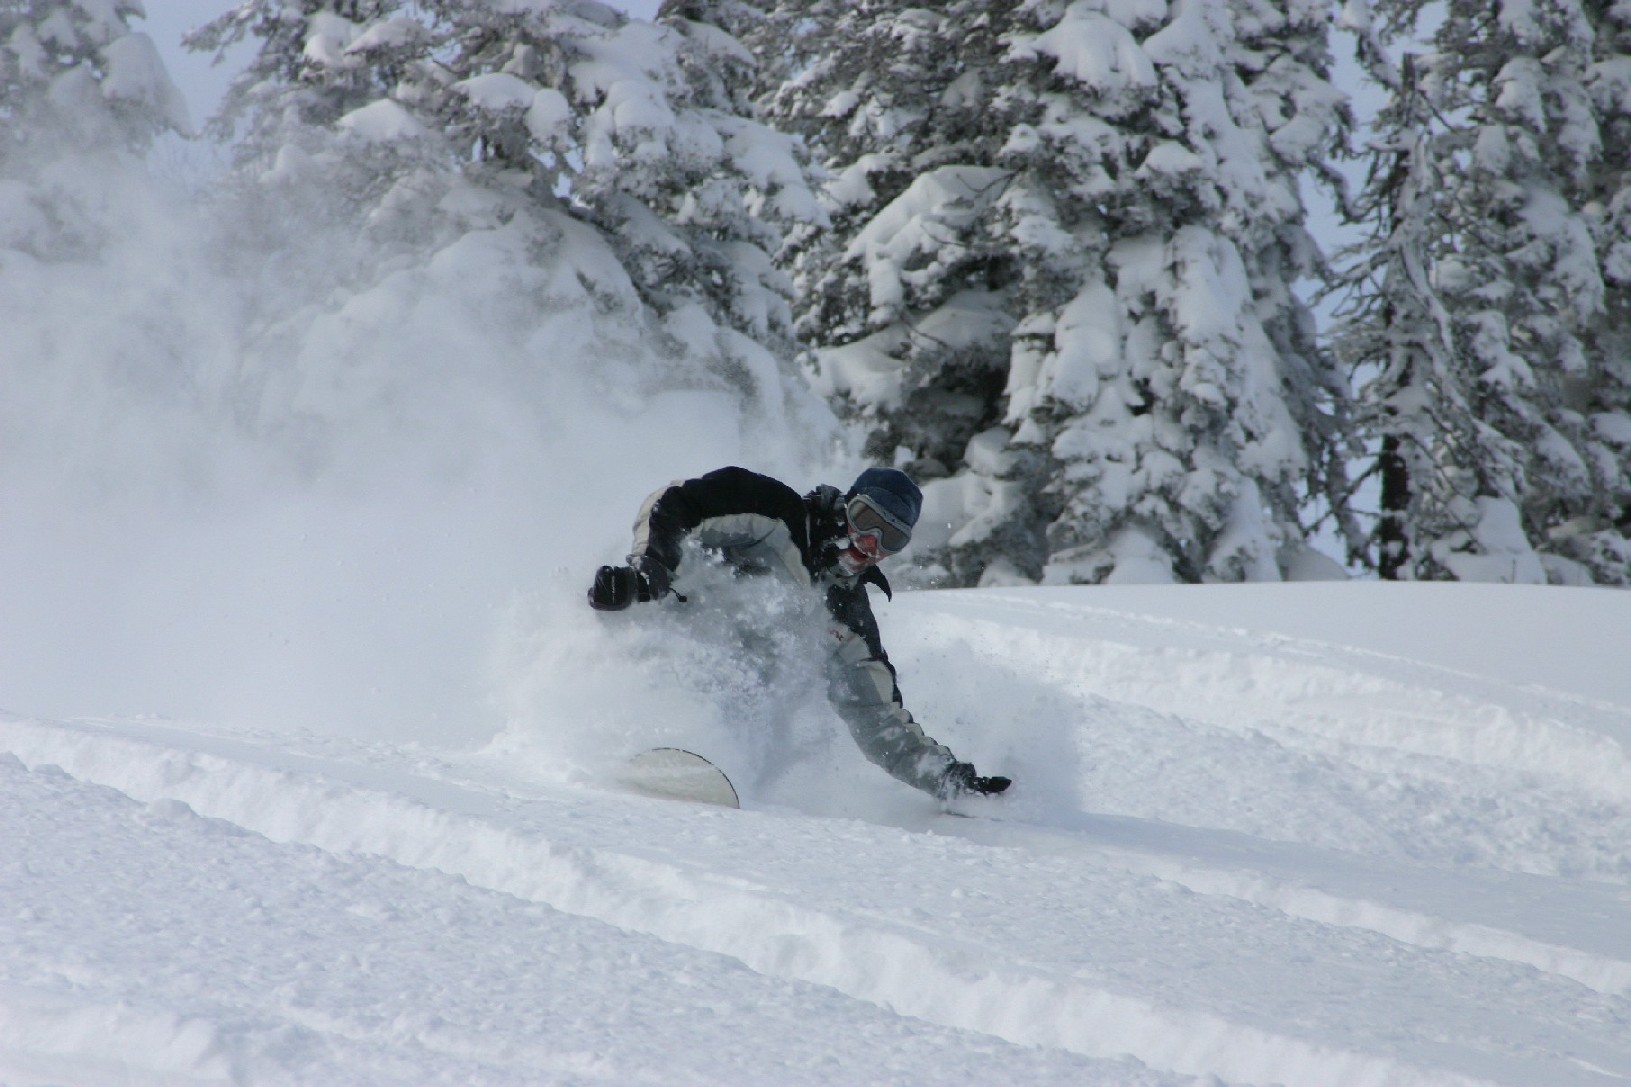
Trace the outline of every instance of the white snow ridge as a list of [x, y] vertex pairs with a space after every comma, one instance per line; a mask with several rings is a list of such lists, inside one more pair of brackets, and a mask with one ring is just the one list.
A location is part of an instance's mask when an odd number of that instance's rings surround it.
[[[720, 752], [745, 785], [741, 812], [628, 795], [587, 769], [560, 764], [541, 728], [518, 724], [483, 747], [436, 749], [421, 742], [357, 741], [149, 720], [0, 720], [0, 1082], [35, 1084], [984, 1084], [1587, 1085], [1631, 1080], [1631, 694], [1623, 672], [1592, 672], [1591, 655], [1631, 637], [1631, 598], [1608, 590], [1354, 585], [1002, 590], [904, 594], [881, 613], [909, 704], [960, 754], [1017, 780], [1010, 797], [955, 816], [897, 785], [838, 743], [755, 777], [750, 741]], [[1481, 637], [1487, 612], [1515, 609], [1534, 636]], [[581, 682], [567, 660], [538, 684]]]

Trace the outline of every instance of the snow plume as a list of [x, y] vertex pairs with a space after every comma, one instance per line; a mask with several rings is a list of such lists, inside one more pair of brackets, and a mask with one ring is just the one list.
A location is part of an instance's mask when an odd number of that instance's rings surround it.
[[[810, 483], [814, 460], [831, 452], [822, 411], [792, 389], [745, 391], [721, 380], [701, 338], [686, 339], [642, 308], [604, 238], [562, 212], [517, 211], [518, 201], [447, 178], [400, 197], [424, 201], [432, 229], [416, 247], [389, 246], [345, 229], [323, 189], [305, 184], [295, 161], [276, 196], [202, 209], [154, 186], [137, 162], [92, 153], [57, 165], [48, 182], [0, 180], [0, 510], [0, 696], [10, 711], [61, 716], [124, 712], [416, 741], [478, 742], [501, 727], [514, 650], [497, 644], [515, 613], [562, 631], [590, 621], [582, 596], [594, 567], [624, 554], [628, 521], [646, 493], [671, 478], [735, 462]], [[541, 678], [530, 660], [518, 675], [571, 688], [555, 704], [596, 697], [595, 669], [565, 668]]]
[[629, 754], [660, 745], [705, 751], [741, 787], [757, 798], [804, 801], [807, 793], [829, 787], [837, 770], [890, 780], [867, 766], [843, 734], [826, 700], [826, 613], [822, 598], [772, 577], [738, 579], [734, 572], [696, 550], [683, 565], [676, 587], [684, 597], [622, 613], [598, 615], [581, 606], [582, 578], [562, 574], [556, 586], [573, 607], [556, 611], [553, 591], [515, 608], [499, 671], [510, 679], [505, 709], [510, 725], [493, 750], [530, 779], [562, 777], [604, 782]]

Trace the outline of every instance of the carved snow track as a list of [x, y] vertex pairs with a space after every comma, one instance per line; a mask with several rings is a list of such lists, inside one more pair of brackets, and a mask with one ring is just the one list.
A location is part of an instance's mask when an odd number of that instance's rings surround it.
[[[726, 954], [764, 975], [814, 982], [907, 1016], [1099, 1059], [1132, 1057], [1155, 1070], [1247, 1083], [1326, 1084], [1607, 1084], [1631, 1073], [1624, 962], [1583, 948], [1556, 947], [1531, 936], [1297, 887], [1275, 876], [1271, 842], [1242, 851], [1233, 870], [1225, 847], [1207, 848], [1207, 865], [1176, 859], [1183, 843], [1161, 840], [1159, 825], [1109, 820], [1074, 831], [947, 819], [928, 832], [785, 814], [710, 810], [564, 787], [517, 793], [465, 780], [407, 755], [376, 761], [305, 757], [280, 748], [139, 724], [65, 724], [0, 718], [0, 747], [31, 767], [48, 765], [146, 802], [173, 800], [271, 839], [461, 876], [471, 884], [697, 949]], [[1463, 1008], [1424, 1023], [1408, 1011], [1426, 993], [1438, 1007]], [[1548, 953], [1573, 977], [1548, 972]]]

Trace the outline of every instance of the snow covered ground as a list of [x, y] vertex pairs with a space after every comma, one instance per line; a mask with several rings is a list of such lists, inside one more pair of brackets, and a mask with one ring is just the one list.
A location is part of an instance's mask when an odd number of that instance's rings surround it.
[[[0, 1084], [987, 1084], [1586, 1085], [1631, 1081], [1631, 594], [1499, 586], [1341, 584], [1008, 590], [902, 594], [878, 611], [910, 706], [959, 755], [1017, 779], [1010, 798], [949, 815], [865, 765], [815, 699], [768, 723], [730, 688], [674, 690], [627, 617], [592, 616], [566, 578], [544, 624], [511, 646], [508, 726], [474, 744], [232, 727], [219, 721], [0, 718]], [[746, 808], [730, 811], [627, 795], [605, 784], [602, 763], [648, 737], [615, 716], [665, 704], [739, 778]]]

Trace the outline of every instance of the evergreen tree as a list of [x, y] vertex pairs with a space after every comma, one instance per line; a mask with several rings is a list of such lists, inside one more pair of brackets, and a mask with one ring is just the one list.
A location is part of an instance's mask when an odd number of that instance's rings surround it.
[[777, 124], [804, 135], [830, 175], [824, 187], [833, 231], [802, 240], [790, 256], [800, 288], [800, 330], [813, 347], [819, 385], [870, 429], [869, 453], [907, 463], [929, 483], [921, 555], [952, 583], [1020, 577], [1078, 580], [1279, 578], [1303, 547], [1302, 510], [1316, 497], [1341, 503], [1342, 393], [1291, 284], [1316, 266], [1297, 188], [1300, 175], [1321, 165], [1344, 119], [1326, 76], [1321, 5], [1259, 5], [1238, 16], [1221, 3], [949, 3], [929, 10], [871, 0], [830, 17], [829, 49], [762, 96]]
[[157, 133], [168, 130], [185, 131], [189, 126], [182, 97], [171, 82], [150, 39], [130, 26], [130, 20], [143, 14], [138, 0], [0, 0], [0, 121], [8, 138], [0, 146], [0, 159], [11, 161], [88, 144], [108, 144], [141, 151]]
[[102, 450], [123, 440], [131, 462], [149, 463], [169, 457], [191, 469], [199, 453], [174, 439], [176, 419], [213, 394], [208, 375], [190, 364], [187, 352], [211, 341], [207, 322], [192, 319], [202, 287], [187, 275], [185, 228], [144, 159], [160, 136], [189, 130], [185, 106], [150, 39], [132, 27], [142, 8], [132, 0], [0, 0], [0, 388], [0, 462], [46, 466], [46, 478], [25, 484], [50, 489], [51, 504], [70, 483], [92, 482], [102, 499], [119, 493], [94, 467]]
[[149, 38], [129, 25], [142, 6], [133, 0], [0, 0], [0, 247], [52, 260], [87, 254], [108, 225], [86, 180], [103, 173], [137, 167], [136, 158], [160, 132], [188, 130], [185, 106]]
[[659, 21], [683, 21], [717, 27], [744, 47], [752, 59], [753, 79], [748, 93], [757, 94], [781, 87], [789, 77], [805, 68], [822, 52], [833, 20], [849, 5], [833, 0], [811, 0], [801, 5], [784, 5], [753, 0], [663, 0], [658, 10]]
[[233, 82], [206, 131], [232, 148], [234, 170], [224, 189], [229, 198], [218, 215], [230, 275], [247, 283], [264, 276], [264, 289], [252, 295], [253, 323], [280, 326], [290, 352], [305, 308], [326, 297], [330, 305], [388, 273], [405, 253], [433, 252], [471, 224], [462, 217], [434, 213], [452, 182], [459, 156], [439, 125], [422, 121], [396, 99], [448, 78], [428, 56], [445, 42], [445, 29], [402, 0], [247, 0], [186, 37], [188, 48], [218, 54], [249, 39], [259, 40], [257, 50]]
[[987, 574], [1038, 578], [1046, 559], [1044, 497], [1025, 481], [1036, 455], [1012, 449], [1000, 425], [1014, 302], [1015, 260], [994, 225], [996, 204], [1013, 180], [995, 161], [1004, 139], [992, 108], [1005, 25], [983, 4], [966, 0], [932, 10], [873, 1], [830, 12], [823, 41], [837, 44], [762, 98], [776, 123], [806, 137], [828, 175], [823, 191], [832, 229], [795, 237], [786, 257], [799, 286], [799, 333], [812, 348], [816, 386], [867, 428], [865, 453], [877, 460], [900, 461], [928, 487], [929, 505], [914, 550], [931, 575], [967, 585]]
[[[1362, 554], [1364, 533], [1350, 504], [1349, 462], [1359, 453], [1350, 383], [1339, 360], [1323, 345], [1314, 315], [1292, 288], [1300, 282], [1313, 288], [1330, 282], [1333, 272], [1307, 229], [1300, 191], [1283, 188], [1279, 214], [1266, 217], [1254, 240], [1243, 244], [1247, 260], [1258, 268], [1252, 277], [1265, 330], [1273, 342], [1287, 389], [1287, 406], [1296, 422], [1309, 463], [1299, 485], [1305, 494], [1289, 496], [1288, 508], [1297, 508], [1306, 535], [1327, 520], [1351, 562]], [[1353, 121], [1346, 97], [1332, 85], [1330, 42], [1333, 6], [1325, 0], [1282, 0], [1273, 3], [1233, 0], [1238, 44], [1234, 66], [1258, 112], [1274, 166], [1271, 172], [1284, 185], [1320, 184], [1339, 199], [1347, 199], [1347, 183], [1333, 163], [1346, 156]], [[1291, 542], [1287, 573], [1293, 573], [1298, 544]]]
[[1592, 61], [1585, 82], [1600, 132], [1599, 156], [1585, 177], [1581, 195], [1596, 243], [1604, 287], [1602, 307], [1589, 327], [1591, 369], [1584, 379], [1569, 380], [1565, 389], [1565, 404], [1584, 419], [1590, 440], [1585, 453], [1594, 492], [1585, 509], [1552, 530], [1560, 554], [1580, 563], [1602, 584], [1631, 585], [1631, 12], [1618, 5], [1592, 5], [1588, 10], [1597, 13]]
[[1109, 192], [1065, 221], [1092, 222], [1100, 232], [1098, 266], [1061, 315], [1042, 365], [1029, 420], [1061, 461], [1068, 505], [1050, 530], [1056, 572], [1078, 579], [1174, 576], [1188, 580], [1275, 579], [1299, 564], [1305, 533], [1298, 513], [1311, 498], [1341, 501], [1341, 387], [1312, 343], [1310, 318], [1291, 291], [1295, 278], [1312, 270], [1314, 249], [1303, 228], [1299, 180], [1329, 148], [1342, 117], [1324, 70], [1323, 26], [1304, 9], [1232, 9], [1208, 2], [1149, 7], [1123, 24], [1080, 4], [1040, 34], [1032, 48], [1054, 60], [1046, 93], [1072, 96], [1082, 111], [1114, 122], [1114, 134], [1087, 146], [1100, 157]]
[[[1622, 190], [1627, 177], [1604, 152], [1603, 126], [1620, 107], [1603, 78], [1626, 63], [1616, 50], [1613, 13], [1572, 0], [1553, 0], [1497, 17], [1486, 4], [1450, 3], [1433, 38], [1433, 50], [1392, 80], [1396, 97], [1385, 117], [1397, 166], [1374, 174], [1370, 206], [1387, 217], [1366, 259], [1392, 269], [1367, 285], [1372, 294], [1346, 330], [1351, 353], [1373, 376], [1365, 393], [1370, 425], [1379, 442], [1384, 485], [1379, 564], [1385, 577], [1631, 583], [1631, 551], [1626, 536], [1627, 387], [1611, 318], [1624, 287], [1606, 273], [1599, 243], [1614, 230], [1603, 199]], [[1399, 33], [1415, 24], [1419, 4], [1379, 4], [1383, 25]]]
[[[1343, 278], [1350, 306], [1339, 315], [1338, 348], [1355, 371], [1364, 375], [1361, 426], [1378, 444], [1372, 472], [1379, 478], [1379, 514], [1368, 554], [1382, 578], [1391, 580], [1411, 576], [1412, 560], [1428, 542], [1456, 528], [1448, 502], [1454, 496], [1441, 479], [1440, 451], [1460, 450], [1459, 457], [1470, 464], [1478, 443], [1477, 421], [1467, 400], [1455, 394], [1454, 341], [1450, 318], [1430, 280], [1435, 245], [1446, 229], [1440, 197], [1445, 188], [1434, 158], [1428, 154], [1427, 126], [1432, 116], [1418, 85], [1415, 58], [1407, 55], [1402, 70], [1395, 71], [1373, 41], [1367, 57], [1374, 74], [1394, 91], [1377, 118], [1370, 179], [1354, 205], [1355, 214], [1372, 223], [1372, 238], [1356, 247]], [[1435, 404], [1435, 389], [1446, 394]]]
[[[679, 20], [667, 25], [637, 22], [594, 0], [536, 3], [370, 0], [251, 0], [193, 37], [197, 47], [219, 49], [250, 33], [261, 38], [261, 54], [233, 90], [221, 124], [248, 128], [242, 167], [262, 189], [294, 177], [306, 193], [316, 183], [339, 195], [335, 214], [363, 221], [372, 239], [421, 252], [450, 244], [473, 229], [525, 228], [537, 253], [559, 251], [564, 237], [593, 293], [606, 307], [641, 312], [676, 373], [706, 374], [705, 383], [733, 389], [760, 415], [782, 417], [791, 397], [789, 281], [770, 261], [787, 223], [819, 217], [790, 140], [744, 117], [747, 52], [723, 34]], [[381, 257], [372, 249], [358, 269], [377, 269]]]
[[[771, 263], [788, 232], [800, 226], [819, 227], [824, 223], [793, 140], [756, 120], [749, 92], [754, 61], [741, 44], [712, 25], [673, 14], [657, 25], [630, 22], [599, 52], [598, 65], [625, 64], [625, 58], [665, 57], [667, 63], [640, 74], [656, 85], [648, 94], [656, 116], [631, 124], [617, 82], [610, 79], [584, 133], [585, 169], [575, 184], [634, 262], [648, 270], [642, 278], [665, 311], [676, 293], [703, 302], [713, 319], [742, 336], [731, 349], [746, 362], [754, 343], [771, 346], [780, 358], [791, 357], [791, 281]], [[598, 158], [594, 155], [599, 141], [608, 143]], [[632, 72], [617, 78], [632, 83]]]

